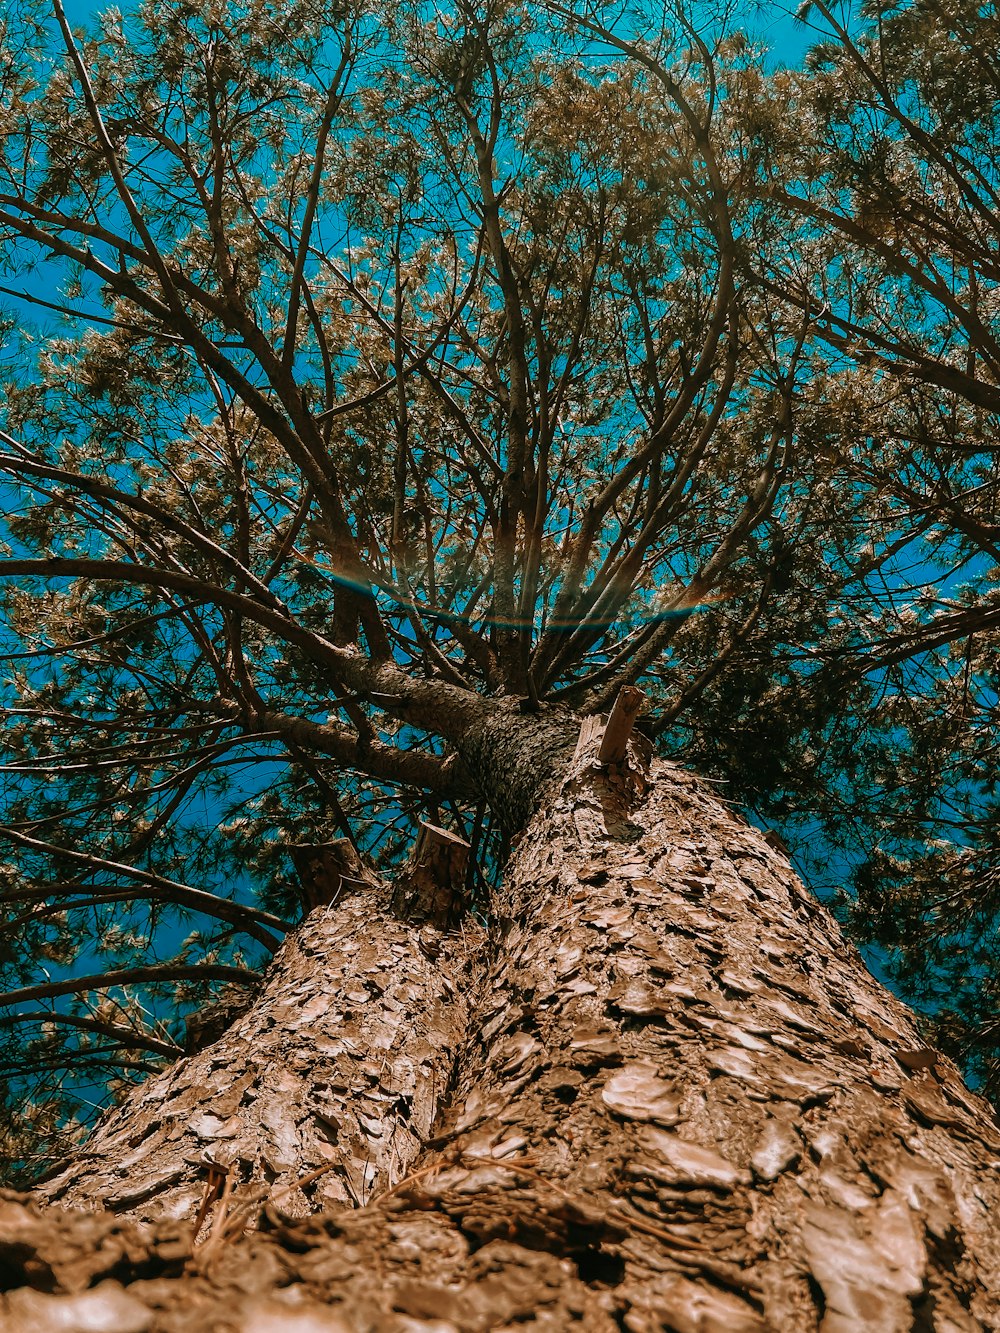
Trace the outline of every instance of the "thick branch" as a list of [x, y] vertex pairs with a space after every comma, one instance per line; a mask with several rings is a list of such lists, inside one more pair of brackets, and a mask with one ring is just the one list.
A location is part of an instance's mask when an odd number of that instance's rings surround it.
[[181, 1047], [115, 1024], [81, 1016], [45, 1010], [22, 1013], [0, 1015], [0, 1028], [9, 1027], [28, 1022], [53, 1023], [98, 1033], [112, 1038], [124, 1046], [136, 1049], [142, 1049], [174, 1059], [182, 1054]]
[[438, 755], [428, 750], [415, 749], [405, 750], [362, 738], [345, 728], [295, 717], [265, 708], [254, 711], [254, 722], [264, 730], [276, 732], [282, 740], [297, 747], [332, 756], [346, 766], [401, 785], [426, 789], [443, 798], [473, 798], [477, 791], [474, 779], [457, 754]]
[[0, 1006], [8, 1006], [31, 1001], [123, 985], [152, 982], [215, 980], [250, 987], [257, 986], [261, 978], [258, 972], [234, 966], [207, 963], [198, 965], [179, 965], [169, 964], [119, 969], [67, 980], [26, 987], [0, 994]]

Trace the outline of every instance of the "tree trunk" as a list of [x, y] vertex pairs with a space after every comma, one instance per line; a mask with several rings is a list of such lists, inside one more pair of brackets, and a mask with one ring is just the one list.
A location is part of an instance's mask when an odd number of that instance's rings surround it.
[[[468, 1024], [469, 967], [485, 933], [471, 925], [454, 934], [402, 921], [390, 911], [388, 888], [373, 882], [340, 895], [334, 904], [317, 908], [278, 951], [252, 1007], [215, 1043], [150, 1080], [100, 1124], [70, 1166], [36, 1190], [39, 1199], [70, 1204], [97, 1203], [141, 1218], [195, 1219], [207, 1194], [221, 1187], [224, 1172], [232, 1185], [267, 1186], [292, 1214], [335, 1205], [361, 1206], [403, 1178], [430, 1132], [454, 1079], [456, 1054]], [[304, 1194], [295, 1182], [323, 1168]]]
[[[601, 770], [592, 750], [577, 756], [516, 844], [487, 948], [452, 940], [430, 967], [414, 942], [390, 946], [402, 983], [393, 982], [384, 947], [372, 947], [380, 982], [355, 1000], [349, 1035], [336, 1026], [345, 1002], [321, 950], [341, 910], [357, 912], [337, 940], [365, 932], [361, 898], [310, 922], [275, 969], [244, 1042], [270, 1032], [271, 1047], [255, 1047], [270, 1112], [253, 1114], [257, 1144], [294, 1143], [276, 1162], [261, 1145], [242, 1158], [257, 1174], [215, 1204], [210, 1233], [192, 1253], [190, 1223], [164, 1222], [145, 1229], [107, 1214], [35, 1214], [13, 1198], [0, 1216], [0, 1267], [7, 1275], [6, 1328], [73, 1327], [103, 1311], [105, 1329], [371, 1330], [376, 1333], [448, 1333], [516, 1327], [729, 1333], [931, 1330], [953, 1333], [1000, 1327], [1000, 1135], [988, 1107], [966, 1090], [950, 1062], [923, 1047], [911, 1014], [873, 979], [831, 918], [802, 887], [785, 858], [689, 773], [673, 766]], [[178, 1163], [198, 1126], [168, 1121], [172, 1100], [222, 1067], [209, 1050], [146, 1087], [99, 1131], [100, 1168], [85, 1163], [46, 1192], [75, 1200], [106, 1196], [106, 1180], [130, 1173], [125, 1144], [174, 1130], [140, 1155], [140, 1174]], [[305, 986], [325, 1043], [371, 1042], [341, 1079], [340, 1107], [322, 1111], [350, 1143], [374, 1142], [375, 1176], [343, 1160], [295, 1193], [277, 1187], [314, 1160], [315, 1099], [343, 1050], [317, 1055], [313, 1013], [287, 991]], [[387, 1065], [427, 1070], [398, 1143], [400, 1105], [382, 1101], [381, 1134], [369, 1135], [358, 1093], [396, 1095], [397, 1073], [386, 1084], [375, 1049], [390, 993], [398, 1003]], [[193, 1208], [194, 1164], [159, 1189], [160, 1201], [175, 1218]], [[242, 1074], [229, 1082], [225, 1113], [201, 1110], [227, 1125]], [[423, 985], [433, 1017], [399, 989]], [[286, 1054], [297, 1047], [312, 1073], [302, 1079]], [[459, 1024], [466, 1034], [444, 1096]], [[266, 1183], [275, 1175], [266, 1205], [252, 1189]], [[300, 1215], [332, 1199], [333, 1212]], [[473, 989], [461, 967], [480, 969]]]

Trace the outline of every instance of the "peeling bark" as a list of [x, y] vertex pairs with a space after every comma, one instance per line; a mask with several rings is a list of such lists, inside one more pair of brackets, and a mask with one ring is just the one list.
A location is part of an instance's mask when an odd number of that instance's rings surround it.
[[[478, 952], [439, 934], [440, 959], [424, 968], [402, 925], [357, 973], [381, 978], [341, 1024], [346, 982], [328, 980], [329, 941], [392, 929], [362, 898], [322, 911], [323, 957], [290, 943], [268, 985], [273, 1025], [243, 1028], [142, 1091], [99, 1131], [100, 1167], [88, 1161], [45, 1191], [71, 1201], [100, 1196], [99, 1181], [177, 1166], [198, 1132], [175, 1117], [211, 1113], [205, 1096], [178, 1102], [196, 1082], [256, 1059], [273, 1095], [270, 1116], [244, 1112], [247, 1166], [271, 1186], [267, 1204], [240, 1212], [239, 1192], [215, 1205], [210, 1237], [192, 1252], [190, 1225], [169, 1220], [147, 1227], [102, 1213], [35, 1216], [15, 1198], [0, 1213], [0, 1260], [10, 1292], [0, 1316], [16, 1333], [80, 1315], [72, 1302], [106, 1302], [106, 1330], [370, 1330], [374, 1333], [445, 1333], [512, 1328], [747, 1333], [889, 1333], [913, 1329], [958, 1333], [1000, 1328], [1000, 1133], [987, 1105], [966, 1090], [950, 1062], [923, 1046], [911, 1014], [871, 977], [828, 913], [801, 886], [786, 859], [688, 772], [660, 763], [648, 775], [597, 766], [593, 752], [579, 754], [518, 842], [499, 898], [489, 947]], [[344, 1022], [362, 1043], [390, 1023], [394, 1061], [455, 1072], [447, 1106], [425, 1071], [420, 1113], [399, 1128], [391, 1105], [379, 1102], [378, 1171], [362, 1208], [359, 1167], [339, 1162], [327, 1193], [310, 1198], [287, 1187], [314, 1160], [311, 1099], [323, 1094], [313, 1074], [284, 1091], [296, 1057], [325, 1070], [314, 1044], [344, 1042]], [[359, 1053], [343, 1077], [340, 1142], [359, 1142], [362, 1097], [385, 1086]], [[173, 1218], [191, 1215], [196, 1171], [185, 1163], [186, 1178], [161, 1193]], [[287, 1126], [298, 1139], [271, 1182], [263, 1144]], [[397, 977], [415, 969], [428, 1001], [403, 1000]], [[435, 1052], [433, 1032], [443, 1027], [451, 1044], [462, 1025], [464, 1047]], [[290, 992], [297, 985], [324, 1014], [313, 1019]], [[389, 993], [400, 996], [396, 1024], [382, 1016]], [[317, 913], [301, 938], [316, 940]], [[321, 1057], [340, 1069], [342, 1050]]]
[[530, 1159], [534, 1170], [627, 1231], [617, 1251], [625, 1267], [617, 1289], [630, 1331], [676, 1328], [875, 1330], [1000, 1328], [1000, 1133], [987, 1105], [968, 1093], [951, 1063], [923, 1046], [911, 1014], [874, 980], [828, 913], [804, 890], [785, 858], [683, 770], [658, 764], [650, 790], [629, 800], [623, 777], [605, 781], [586, 760], [577, 767], [517, 849], [498, 908], [507, 926], [472, 1030], [483, 1038], [463, 1059], [452, 1128], [457, 1146]]

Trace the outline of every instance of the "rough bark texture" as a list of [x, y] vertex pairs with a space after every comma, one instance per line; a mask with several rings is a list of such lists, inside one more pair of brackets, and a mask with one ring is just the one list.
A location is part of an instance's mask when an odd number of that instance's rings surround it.
[[466, 730], [458, 742], [459, 753], [505, 833], [510, 837], [521, 832], [532, 816], [540, 791], [553, 775], [562, 769], [572, 753], [577, 737], [577, 721], [563, 708], [546, 706], [537, 712], [520, 712], [513, 703], [508, 707], [495, 707]]
[[[238, 1195], [257, 1185], [282, 1194], [283, 1208], [297, 1214], [336, 1204], [362, 1205], [404, 1176], [429, 1133], [454, 1076], [455, 1056], [467, 1026], [468, 959], [483, 933], [473, 925], [447, 936], [430, 926], [414, 927], [391, 914], [386, 886], [372, 884], [315, 910], [277, 953], [256, 1003], [217, 1042], [152, 1079], [97, 1127], [78, 1160], [35, 1192], [45, 1202], [101, 1204], [143, 1218], [194, 1219], [205, 1194], [219, 1183], [213, 1164], [227, 1169]], [[294, 1182], [324, 1167], [303, 1193]]]
[[[799, 884], [786, 859], [689, 774], [659, 763], [649, 779], [600, 770], [584, 752], [515, 848], [448, 1109], [404, 1179], [384, 1167], [380, 1196], [360, 1209], [289, 1218], [287, 1193], [250, 1217], [230, 1200], [216, 1204], [210, 1237], [193, 1251], [189, 1223], [145, 1227], [102, 1213], [34, 1216], [25, 1202], [10, 1199], [0, 1217], [0, 1266], [8, 1289], [0, 1324], [16, 1333], [40, 1327], [100, 1327], [110, 1333], [152, 1330], [370, 1330], [381, 1333], [570, 1328], [688, 1333], [886, 1333], [914, 1329], [959, 1333], [1000, 1328], [1000, 1134], [986, 1105], [966, 1091], [950, 1063], [922, 1046], [909, 1013], [876, 983], [834, 923]], [[108, 1167], [144, 1113], [141, 1103], [101, 1131]], [[339, 1013], [344, 1001], [324, 974], [308, 993]], [[343, 1124], [356, 1114], [350, 1091], [376, 1086], [353, 1075], [344, 1079]], [[309, 1095], [297, 1089], [288, 1104], [306, 1109]], [[187, 1087], [183, 1064], [169, 1078]], [[331, 1021], [324, 1040], [344, 1038]]]

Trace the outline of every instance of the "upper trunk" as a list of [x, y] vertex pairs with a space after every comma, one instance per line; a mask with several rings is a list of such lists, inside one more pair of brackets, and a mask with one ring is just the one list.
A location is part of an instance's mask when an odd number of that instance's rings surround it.
[[546, 707], [536, 711], [521, 712], [517, 704], [512, 702], [498, 706], [465, 732], [459, 742], [460, 755], [507, 838], [522, 832], [529, 822], [541, 793], [554, 775], [564, 769], [576, 742], [580, 722], [566, 709]]
[[[828, 913], [803, 889], [786, 860], [690, 774], [659, 763], [650, 778], [599, 769], [584, 752], [544, 802], [512, 857], [475, 988], [454, 1070], [454, 1094], [405, 1178], [358, 1210], [294, 1223], [269, 1212], [271, 1231], [239, 1239], [254, 1198], [245, 1183], [217, 1211], [213, 1238], [197, 1252], [196, 1273], [172, 1283], [132, 1282], [138, 1328], [217, 1327], [223, 1311], [235, 1328], [291, 1327], [319, 1302], [330, 1307], [317, 1329], [485, 1330], [535, 1318], [540, 1327], [737, 1332], [783, 1330], [840, 1333], [1000, 1328], [999, 1135], [987, 1106], [965, 1090], [951, 1063], [924, 1048], [911, 1014], [871, 977]], [[91, 1276], [109, 1273], [112, 1220], [29, 1226], [20, 1212], [8, 1262], [25, 1282], [58, 1286], [60, 1236], [90, 1226]], [[113, 1270], [124, 1282], [162, 1270], [170, 1261], [161, 1243], [131, 1233], [129, 1257]], [[297, 1090], [280, 1128], [301, 1143], [319, 1088]], [[145, 1091], [117, 1117], [118, 1138], [101, 1140], [109, 1168], [136, 1127]], [[389, 977], [350, 1003], [380, 1016]], [[16, 1293], [8, 1310], [40, 1311], [39, 1302], [72, 1299]], [[356, 1133], [358, 1102], [346, 1099], [333, 1114]], [[317, 958], [312, 1003], [332, 1002]], [[415, 945], [397, 961], [406, 970], [419, 955]], [[190, 1083], [184, 1065], [164, 1079]], [[411, 1002], [404, 1010], [418, 1026], [425, 1021]]]

